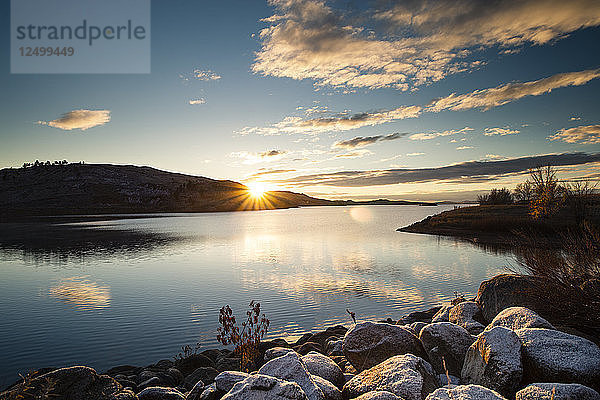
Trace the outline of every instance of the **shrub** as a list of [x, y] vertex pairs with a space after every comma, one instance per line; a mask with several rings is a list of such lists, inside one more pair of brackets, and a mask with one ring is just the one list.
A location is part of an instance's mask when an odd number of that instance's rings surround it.
[[514, 200], [512, 193], [506, 187], [501, 189], [491, 189], [490, 193], [478, 196], [478, 201], [480, 205], [500, 205], [513, 204]]
[[533, 197], [530, 202], [530, 213], [533, 218], [546, 218], [555, 215], [562, 205], [565, 191], [565, 189], [559, 182], [556, 175], [556, 169], [549, 165], [544, 167], [540, 167], [530, 170], [530, 176], [532, 180], [533, 192]]
[[241, 370], [245, 372], [251, 372], [259, 361], [259, 345], [261, 340], [267, 332], [269, 327], [270, 322], [263, 313], [261, 316], [260, 303], [253, 301], [249, 305], [249, 309], [246, 313], [247, 319], [242, 324], [241, 332], [237, 324], [236, 319], [231, 308], [227, 305], [220, 309], [219, 322], [221, 326], [218, 329], [217, 340], [224, 345], [235, 345], [234, 352], [240, 356], [241, 360]]

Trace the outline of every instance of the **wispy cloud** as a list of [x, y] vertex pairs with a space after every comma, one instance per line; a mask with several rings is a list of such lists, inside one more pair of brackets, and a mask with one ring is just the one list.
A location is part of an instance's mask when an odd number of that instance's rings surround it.
[[434, 112], [440, 112], [446, 110], [459, 111], [471, 109], [478, 109], [488, 110], [494, 107], [501, 106], [524, 97], [531, 96], [537, 96], [548, 93], [554, 89], [570, 86], [578, 86], [583, 85], [592, 80], [600, 77], [600, 69], [594, 69], [575, 72], [562, 73], [538, 80], [520, 83], [512, 83], [506, 84], [493, 88], [476, 90], [466, 94], [458, 95], [454, 93], [442, 98], [433, 100], [425, 111]]
[[298, 170], [294, 169], [260, 169], [259, 171], [252, 174], [247, 177], [251, 179], [262, 177], [268, 175], [282, 174], [287, 173], [295, 172]]
[[347, 171], [299, 176], [279, 181], [277, 182], [298, 186], [321, 185], [344, 187], [360, 187], [386, 185], [405, 183], [417, 183], [443, 181], [465, 182], [474, 181], [482, 182], [497, 179], [503, 175], [524, 173], [532, 168], [543, 165], [566, 166], [581, 165], [600, 161], [600, 153], [579, 153], [570, 153], [539, 155], [498, 160], [469, 161], [451, 165], [431, 168], [413, 169], [408, 168], [360, 171]]
[[109, 110], [91, 110], [82, 109], [70, 111], [64, 114], [59, 118], [51, 121], [38, 121], [37, 124], [42, 125], [49, 126], [65, 130], [71, 130], [78, 129], [84, 131], [93, 127], [104, 125], [109, 122], [111, 118]]
[[472, 146], [460, 146], [455, 149], [457, 150], [461, 150], [474, 149], [474, 147]]
[[387, 141], [396, 140], [401, 138], [407, 135], [407, 133], [391, 133], [393, 134], [383, 135], [370, 136], [364, 137], [360, 136], [352, 138], [347, 140], [339, 141], [333, 144], [333, 148], [345, 149], [349, 149], [363, 147], [381, 141]]
[[408, 137], [412, 140], [429, 140], [434, 139], [440, 137], [449, 136], [462, 133], [466, 133], [473, 130], [471, 127], [466, 127], [459, 130], [448, 130], [439, 132], [419, 133], [413, 134]]
[[255, 153], [245, 151], [233, 152], [229, 155], [232, 157], [244, 159], [244, 164], [254, 164], [262, 162], [268, 162], [275, 161], [280, 159], [288, 153], [288, 151], [282, 150], [271, 150], [267, 151]]
[[192, 105], [201, 105], [206, 103], [206, 100], [203, 98], [198, 98], [200, 99], [195, 99], [189, 100], [189, 104]]
[[548, 138], [550, 141], [559, 140], [567, 143], [588, 144], [600, 144], [600, 125], [589, 125], [585, 126], [581, 126], [570, 128], [561, 129], [553, 135]]
[[364, 149], [358, 149], [360, 150], [356, 150], [346, 153], [338, 154], [333, 157], [335, 158], [361, 158], [368, 155], [372, 154], [372, 152], [368, 150]]
[[418, 156], [422, 156], [426, 154], [423, 152], [413, 152], [411, 153], [407, 153], [406, 156], [412, 156], [410, 157]]
[[504, 136], [509, 135], [516, 134], [520, 133], [520, 130], [515, 129], [511, 129], [508, 127], [501, 128], [499, 127], [489, 127], [491, 128], [486, 128], [484, 131], [484, 135], [487, 136], [493, 136], [497, 135]]
[[205, 81], [211, 81], [220, 80], [222, 77], [218, 74], [210, 70], [194, 69], [193, 73], [193, 77], [198, 80]]
[[516, 52], [521, 45], [530, 44], [540, 45], [559, 39], [576, 30], [600, 24], [600, 4], [594, 0], [576, 0], [559, 2], [555, 0], [533, 0], [485, 2], [477, 0], [456, 0], [385, 2], [377, 2], [378, 8], [367, 10], [337, 9], [321, 0], [270, 0], [275, 9], [274, 15], [262, 21], [269, 25], [260, 32], [261, 47], [252, 66], [254, 72], [271, 76], [313, 80], [317, 86], [325, 86], [373, 89], [391, 87], [403, 90], [429, 82], [442, 80], [448, 75], [477, 68], [486, 62], [476, 57], [482, 49], [495, 47], [502, 53]]
[[355, 129], [366, 126], [372, 126], [405, 119], [410, 118], [416, 118], [421, 112], [421, 106], [403, 106], [387, 111], [382, 111], [366, 112], [349, 115], [340, 115], [336, 116], [305, 119], [301, 117], [287, 117], [282, 121], [266, 127], [245, 127], [238, 132], [243, 135], [251, 134], [266, 135], [295, 134], [316, 134], [324, 132], [337, 131], [345, 131]]

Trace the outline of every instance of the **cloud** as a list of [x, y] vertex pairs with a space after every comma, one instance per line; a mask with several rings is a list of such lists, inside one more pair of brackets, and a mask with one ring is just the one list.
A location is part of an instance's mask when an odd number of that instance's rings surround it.
[[588, 144], [600, 144], [600, 125], [589, 125], [585, 126], [581, 126], [560, 130], [548, 138], [550, 141], [559, 140], [567, 143]]
[[220, 80], [222, 77], [216, 73], [210, 70], [208, 70], [194, 69], [193, 73], [193, 77], [198, 80], [205, 81], [211, 81]]
[[421, 156], [426, 154], [423, 152], [411, 152], [413, 153], [408, 153], [405, 155], [410, 156]]
[[576, 121], [581, 120], [581, 117], [575, 116], [573, 116], [568, 119], [571, 121]]
[[460, 146], [455, 149], [457, 150], [461, 150], [474, 149], [474, 147], [472, 146]]
[[491, 127], [493, 128], [486, 128], [484, 131], [484, 135], [487, 136], [491, 136], [498, 135], [503, 136], [520, 133], [520, 130], [518, 130], [514, 129], [514, 130], [507, 127], [503, 128], [495, 127]]
[[189, 104], [192, 105], [199, 105], [207, 103], [205, 102], [207, 101], [203, 98], [198, 98], [200, 99], [195, 99], [189, 100]]
[[419, 106], [403, 106], [387, 111], [366, 112], [350, 115], [340, 115], [329, 117], [324, 117], [305, 119], [298, 117], [287, 117], [282, 121], [267, 127], [245, 127], [238, 132], [243, 135], [253, 134], [264, 135], [297, 134], [316, 134], [324, 132], [337, 131], [345, 131], [355, 129], [366, 126], [372, 126], [409, 118], [415, 118], [419, 116], [422, 108]]
[[294, 169], [274, 169], [266, 170], [262, 169], [257, 172], [250, 175], [247, 177], [250, 179], [261, 177], [267, 175], [281, 174], [295, 172], [298, 170]]
[[448, 130], [440, 132], [420, 133], [410, 135], [408, 139], [415, 140], [429, 140], [434, 139], [438, 137], [441, 137], [453, 135], [461, 133], [465, 133], [474, 130], [470, 127], [466, 127], [459, 130]]
[[361, 150], [357, 150], [350, 152], [336, 155], [334, 158], [361, 158], [368, 155], [372, 154], [372, 152], [368, 150], [364, 149], [359, 149]]
[[539, 166], [546, 165], [563, 166], [580, 165], [600, 161], [600, 153], [588, 153], [579, 152], [557, 154], [537, 155], [499, 160], [469, 161], [451, 165], [431, 168], [413, 169], [404, 168], [400, 169], [373, 170], [361, 171], [344, 171], [329, 173], [306, 175], [294, 177], [276, 182], [298, 186], [321, 185], [343, 187], [360, 187], [412, 183], [435, 182], [442, 181], [475, 180], [479, 181], [494, 180], [503, 175], [524, 173], [530, 169]]
[[593, 69], [575, 72], [562, 73], [538, 80], [521, 83], [509, 83], [493, 88], [476, 90], [470, 93], [459, 95], [453, 93], [448, 96], [438, 99], [433, 100], [426, 109], [426, 111], [433, 112], [440, 112], [446, 110], [459, 111], [480, 108], [478, 109], [488, 110], [494, 107], [501, 106], [513, 101], [529, 96], [536, 96], [551, 92], [554, 89], [570, 86], [578, 86], [583, 85], [592, 80], [600, 77], [600, 69]]
[[519, 50], [519, 46], [545, 44], [561, 38], [576, 30], [600, 24], [600, 4], [595, 0], [508, 0], [489, 2], [477, 0], [457, 0], [372, 2], [379, 8], [354, 10], [350, 8], [338, 9], [322, 0], [270, 0], [275, 14], [263, 20], [268, 26], [259, 33], [261, 45], [252, 67], [253, 72], [268, 76], [290, 78], [299, 80], [310, 79], [318, 86], [376, 89], [390, 87], [402, 90], [443, 79], [448, 75], [478, 68], [486, 62], [476, 57], [487, 48], [493, 48], [499, 53], [511, 53]]
[[38, 121], [37, 124], [42, 125], [49, 126], [65, 130], [70, 130], [79, 129], [83, 131], [94, 127], [103, 125], [109, 122], [111, 118], [109, 110], [89, 110], [82, 109], [70, 111], [64, 114], [59, 118], [51, 121]]
[[360, 136], [350, 139], [341, 141], [334, 143], [332, 147], [336, 148], [345, 149], [349, 149], [362, 147], [381, 141], [389, 141], [398, 139], [403, 137], [407, 135], [407, 133], [394, 133], [386, 135], [380, 135], [364, 137]]
[[288, 151], [282, 150], [270, 150], [257, 153], [248, 152], [246, 151], [233, 152], [229, 155], [232, 157], [244, 159], [244, 164], [254, 164], [262, 162], [268, 162], [275, 161], [280, 159], [288, 153]]

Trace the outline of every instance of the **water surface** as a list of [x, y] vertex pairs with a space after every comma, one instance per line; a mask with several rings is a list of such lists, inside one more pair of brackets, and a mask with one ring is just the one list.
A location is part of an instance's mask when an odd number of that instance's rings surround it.
[[396, 232], [397, 228], [452, 207], [386, 206], [363, 206], [359, 207], [314, 207], [271, 211], [167, 215], [161, 218], [120, 219], [62, 225], [34, 224], [3, 225], [0, 245], [0, 386], [13, 382], [18, 374], [42, 367], [86, 364], [101, 370], [120, 364], [144, 365], [175, 355], [183, 344], [201, 343], [204, 348], [217, 347], [215, 337], [220, 307], [228, 303], [239, 316], [243, 315], [250, 300], [258, 300], [271, 322], [270, 337], [296, 338], [304, 332], [338, 323], [349, 324], [346, 308], [355, 312], [358, 319], [396, 319], [409, 312], [428, 308], [453, 297], [455, 291], [474, 296], [481, 281], [502, 271], [511, 261], [510, 256], [489, 253], [468, 243], [424, 235]]

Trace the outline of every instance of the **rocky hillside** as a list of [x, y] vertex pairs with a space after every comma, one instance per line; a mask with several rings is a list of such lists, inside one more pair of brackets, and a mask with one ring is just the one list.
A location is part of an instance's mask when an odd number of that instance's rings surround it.
[[258, 201], [249, 196], [248, 187], [236, 182], [168, 172], [148, 167], [102, 164], [68, 164], [66, 165], [46, 165], [24, 168], [0, 170], [0, 217], [4, 218], [34, 215], [55, 215], [164, 212], [202, 212], [248, 210], [296, 207], [302, 205], [329, 205], [333, 202], [290, 192], [267, 192], [264, 201]]

